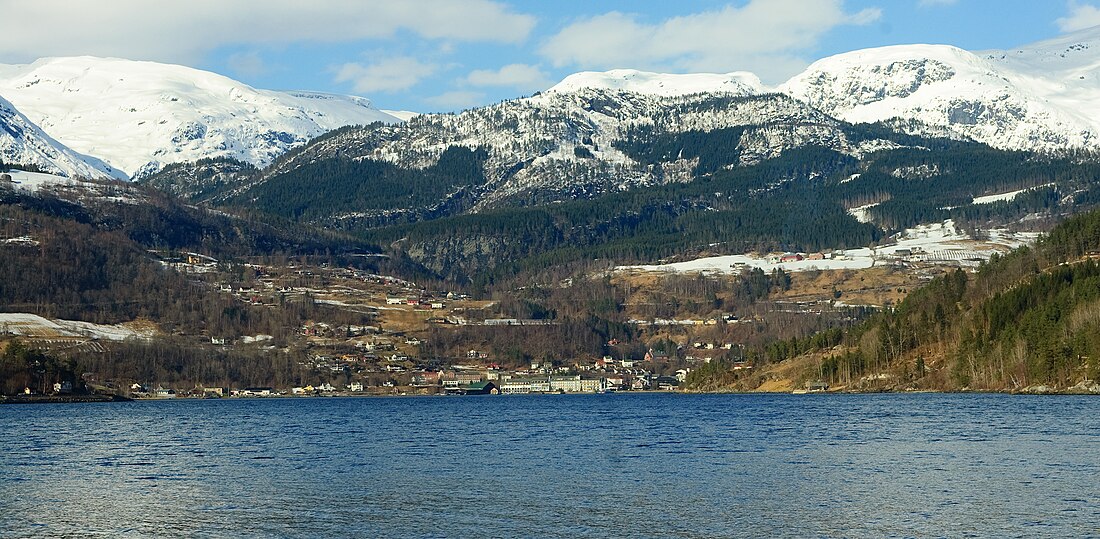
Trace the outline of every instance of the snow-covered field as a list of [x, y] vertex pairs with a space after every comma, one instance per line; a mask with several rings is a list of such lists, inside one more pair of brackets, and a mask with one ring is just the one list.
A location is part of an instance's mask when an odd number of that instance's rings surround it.
[[972, 204], [988, 204], [1000, 201], [1009, 201], [1014, 199], [1018, 195], [1027, 192], [1037, 190], [1054, 185], [1055, 184], [1046, 184], [1044, 185], [1022, 189], [1005, 193], [972, 198]]
[[[709, 257], [683, 262], [658, 265], [626, 266], [617, 267], [618, 271], [645, 271], [669, 273], [712, 273], [727, 274], [738, 273], [746, 269], [757, 268], [770, 272], [777, 268], [790, 272], [818, 270], [865, 269], [883, 263], [901, 259], [932, 264], [970, 265], [979, 260], [987, 260], [995, 253], [1003, 253], [1020, 246], [1033, 243], [1039, 235], [1032, 233], [1012, 233], [1002, 230], [989, 230], [989, 240], [976, 241], [956, 229], [952, 220], [941, 223], [921, 226], [907, 230], [896, 238], [898, 243], [873, 249], [868, 248], [834, 251], [833, 258], [784, 262], [777, 262], [774, 257], [763, 258], [750, 254]], [[898, 250], [909, 251], [910, 255], [898, 255]]]
[[125, 188], [120, 189], [115, 185], [104, 183], [99, 183], [44, 173], [27, 172], [18, 170], [11, 170], [6, 172], [12, 177], [14, 188], [36, 194], [43, 190], [50, 191], [62, 191], [75, 192], [82, 196], [89, 196], [103, 201], [118, 202], [128, 204], [138, 204], [144, 201], [144, 197], [136, 196]]
[[61, 320], [50, 320], [37, 315], [26, 313], [0, 313], [0, 334], [8, 334], [31, 337], [48, 338], [66, 338], [81, 337], [106, 340], [119, 341], [130, 339], [149, 339], [153, 334], [153, 329], [138, 329], [124, 325], [103, 325], [77, 321]]
[[51, 174], [27, 172], [16, 170], [6, 172], [11, 175], [16, 189], [26, 190], [34, 193], [46, 188], [59, 186], [66, 187], [89, 186], [94, 184]]
[[878, 205], [878, 203], [874, 203], [849, 209], [848, 213], [861, 223], [868, 223], [872, 221], [872, 219], [869, 214], [868, 210]]

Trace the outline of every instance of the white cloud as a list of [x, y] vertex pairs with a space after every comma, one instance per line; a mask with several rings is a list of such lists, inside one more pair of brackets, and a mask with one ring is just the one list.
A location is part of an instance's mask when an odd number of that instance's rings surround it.
[[360, 93], [383, 92], [395, 92], [407, 89], [415, 85], [425, 78], [434, 74], [438, 69], [438, 65], [422, 62], [410, 57], [395, 57], [383, 59], [367, 65], [356, 63], [347, 63], [336, 68], [335, 80], [339, 83], [351, 82], [355, 92]]
[[497, 70], [475, 70], [468, 75], [466, 82], [471, 85], [484, 87], [491, 86], [514, 88], [522, 90], [543, 89], [552, 84], [547, 74], [536, 66], [524, 64], [509, 64]]
[[262, 58], [257, 52], [246, 52], [233, 54], [226, 59], [229, 68], [238, 76], [251, 77], [257, 77], [267, 75], [271, 70]]
[[874, 8], [848, 14], [843, 8], [843, 0], [752, 0], [742, 7], [727, 6], [718, 10], [671, 18], [655, 24], [642, 23], [636, 15], [612, 12], [576, 22], [549, 39], [540, 50], [557, 67], [572, 66], [584, 69], [633, 68], [666, 71], [718, 71], [749, 70], [775, 82], [791, 75], [807, 64], [800, 54], [813, 48], [826, 32], [843, 25], [866, 25], [881, 18], [881, 10]]
[[451, 91], [435, 96], [427, 98], [424, 101], [443, 110], [465, 109], [482, 104], [486, 97], [484, 93], [472, 91]]
[[0, 0], [0, 10], [6, 23], [0, 35], [0, 62], [28, 61], [43, 56], [92, 55], [179, 62], [193, 61], [210, 51], [226, 45], [279, 45], [298, 42], [344, 42], [391, 37], [404, 30], [429, 39], [517, 43], [527, 38], [536, 23], [533, 16], [515, 13], [510, 7], [496, 0], [319, 0], [304, 2], [293, 0], [190, 0], [183, 2], [136, 0], [114, 0], [99, 2], [63, 0]]
[[1063, 32], [1071, 32], [1100, 25], [1100, 8], [1090, 4], [1073, 1], [1068, 2], [1069, 14], [1065, 17], [1057, 19], [1056, 23]]

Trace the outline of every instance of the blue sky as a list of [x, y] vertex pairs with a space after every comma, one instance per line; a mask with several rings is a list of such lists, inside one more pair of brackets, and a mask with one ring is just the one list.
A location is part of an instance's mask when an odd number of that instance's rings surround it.
[[106, 2], [59, 0], [0, 0], [0, 12], [8, 19], [36, 23], [7, 25], [0, 32], [0, 63], [26, 63], [43, 56], [93, 55], [177, 63], [221, 73], [258, 88], [314, 90], [367, 96], [380, 108], [426, 112], [456, 110], [529, 94], [548, 87], [574, 71], [625, 68], [670, 72], [710, 72], [753, 71], [769, 84], [778, 84], [818, 58], [862, 48], [911, 43], [943, 43], [971, 50], [1006, 49], [1100, 24], [1100, 0], [632, 0], [314, 0], [305, 3], [298, 0], [113, 0]]

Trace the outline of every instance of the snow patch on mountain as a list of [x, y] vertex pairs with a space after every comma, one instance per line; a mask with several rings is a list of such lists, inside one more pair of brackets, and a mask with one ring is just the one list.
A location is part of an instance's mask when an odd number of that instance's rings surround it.
[[816, 260], [807, 259], [791, 262], [779, 262], [776, 258], [763, 258], [753, 254], [716, 256], [660, 265], [620, 266], [615, 269], [620, 272], [640, 272], [728, 274], [739, 274], [751, 268], [757, 268], [769, 272], [779, 269], [789, 272], [828, 270], [864, 269], [883, 263], [890, 264], [899, 259], [898, 250], [919, 254], [911, 255], [912, 259], [926, 264], [954, 266], [975, 265], [980, 261], [987, 261], [995, 254], [1001, 255], [1020, 246], [1034, 244], [1038, 237], [1036, 233], [1014, 233], [1003, 229], [991, 230], [987, 239], [976, 240], [959, 230], [952, 219], [937, 223], [930, 223], [905, 230], [894, 237], [897, 242], [888, 247], [875, 249], [867, 248], [834, 251], [832, 258]]
[[1043, 185], [1016, 190], [1004, 193], [982, 196], [973, 198], [971, 204], [979, 205], [984, 204], [989, 204], [1002, 201], [1011, 201], [1017, 196], [1021, 194], [1046, 188], [1054, 186], [1056, 184], [1050, 183]]
[[10, 189], [39, 197], [44, 193], [82, 205], [85, 201], [108, 202], [126, 204], [139, 204], [148, 203], [148, 197], [138, 190], [134, 188], [134, 184], [115, 181], [104, 181], [104, 179], [84, 179], [87, 177], [69, 177], [53, 174], [9, 169], [6, 173], [12, 180], [10, 185], [0, 184], [0, 189]]
[[157, 171], [166, 164], [212, 157], [229, 157], [263, 166], [282, 153], [321, 134], [346, 125], [380, 122], [397, 123], [402, 120], [376, 109], [364, 98], [309, 92], [280, 92], [259, 90], [217, 74], [181, 66], [107, 58], [77, 57], [42, 59], [27, 65], [0, 65], [0, 92], [45, 132], [76, 151], [96, 156], [129, 175], [138, 176]]
[[628, 69], [618, 69], [604, 72], [580, 72], [569, 76], [548, 90], [548, 92], [574, 92], [584, 89], [598, 89], [669, 97], [705, 93], [730, 93], [740, 95], [755, 95], [764, 93], [766, 88], [755, 74], [744, 72], [721, 74], [702, 73], [694, 74], [667, 74], [646, 72]]
[[412, 111], [398, 110], [382, 110], [381, 112], [385, 113], [403, 122], [406, 122], [417, 116], [422, 113]]
[[5, 99], [0, 96], [0, 160], [7, 163], [36, 166], [41, 170], [61, 176], [80, 176], [90, 178], [101, 178], [124, 177], [125, 175], [95, 158], [79, 154], [50, 137]]
[[156, 333], [155, 329], [147, 328], [135, 323], [112, 325], [103, 325], [86, 322], [57, 319], [47, 319], [31, 313], [0, 313], [0, 327], [8, 334], [38, 337], [83, 337], [115, 341], [124, 341], [130, 339], [137, 339], [148, 340]]

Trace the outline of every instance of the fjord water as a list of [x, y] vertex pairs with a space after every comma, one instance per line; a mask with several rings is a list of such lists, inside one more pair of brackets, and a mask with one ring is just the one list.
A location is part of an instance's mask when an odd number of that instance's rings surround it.
[[716, 395], [616, 394], [579, 396], [374, 398], [177, 401], [0, 407], [0, 537], [446, 537], [470, 535], [509, 537], [641, 536], [660, 537], [816, 536], [833, 537], [1081, 537], [1100, 536], [1100, 401], [1089, 397], [1031, 397], [1000, 395]]

